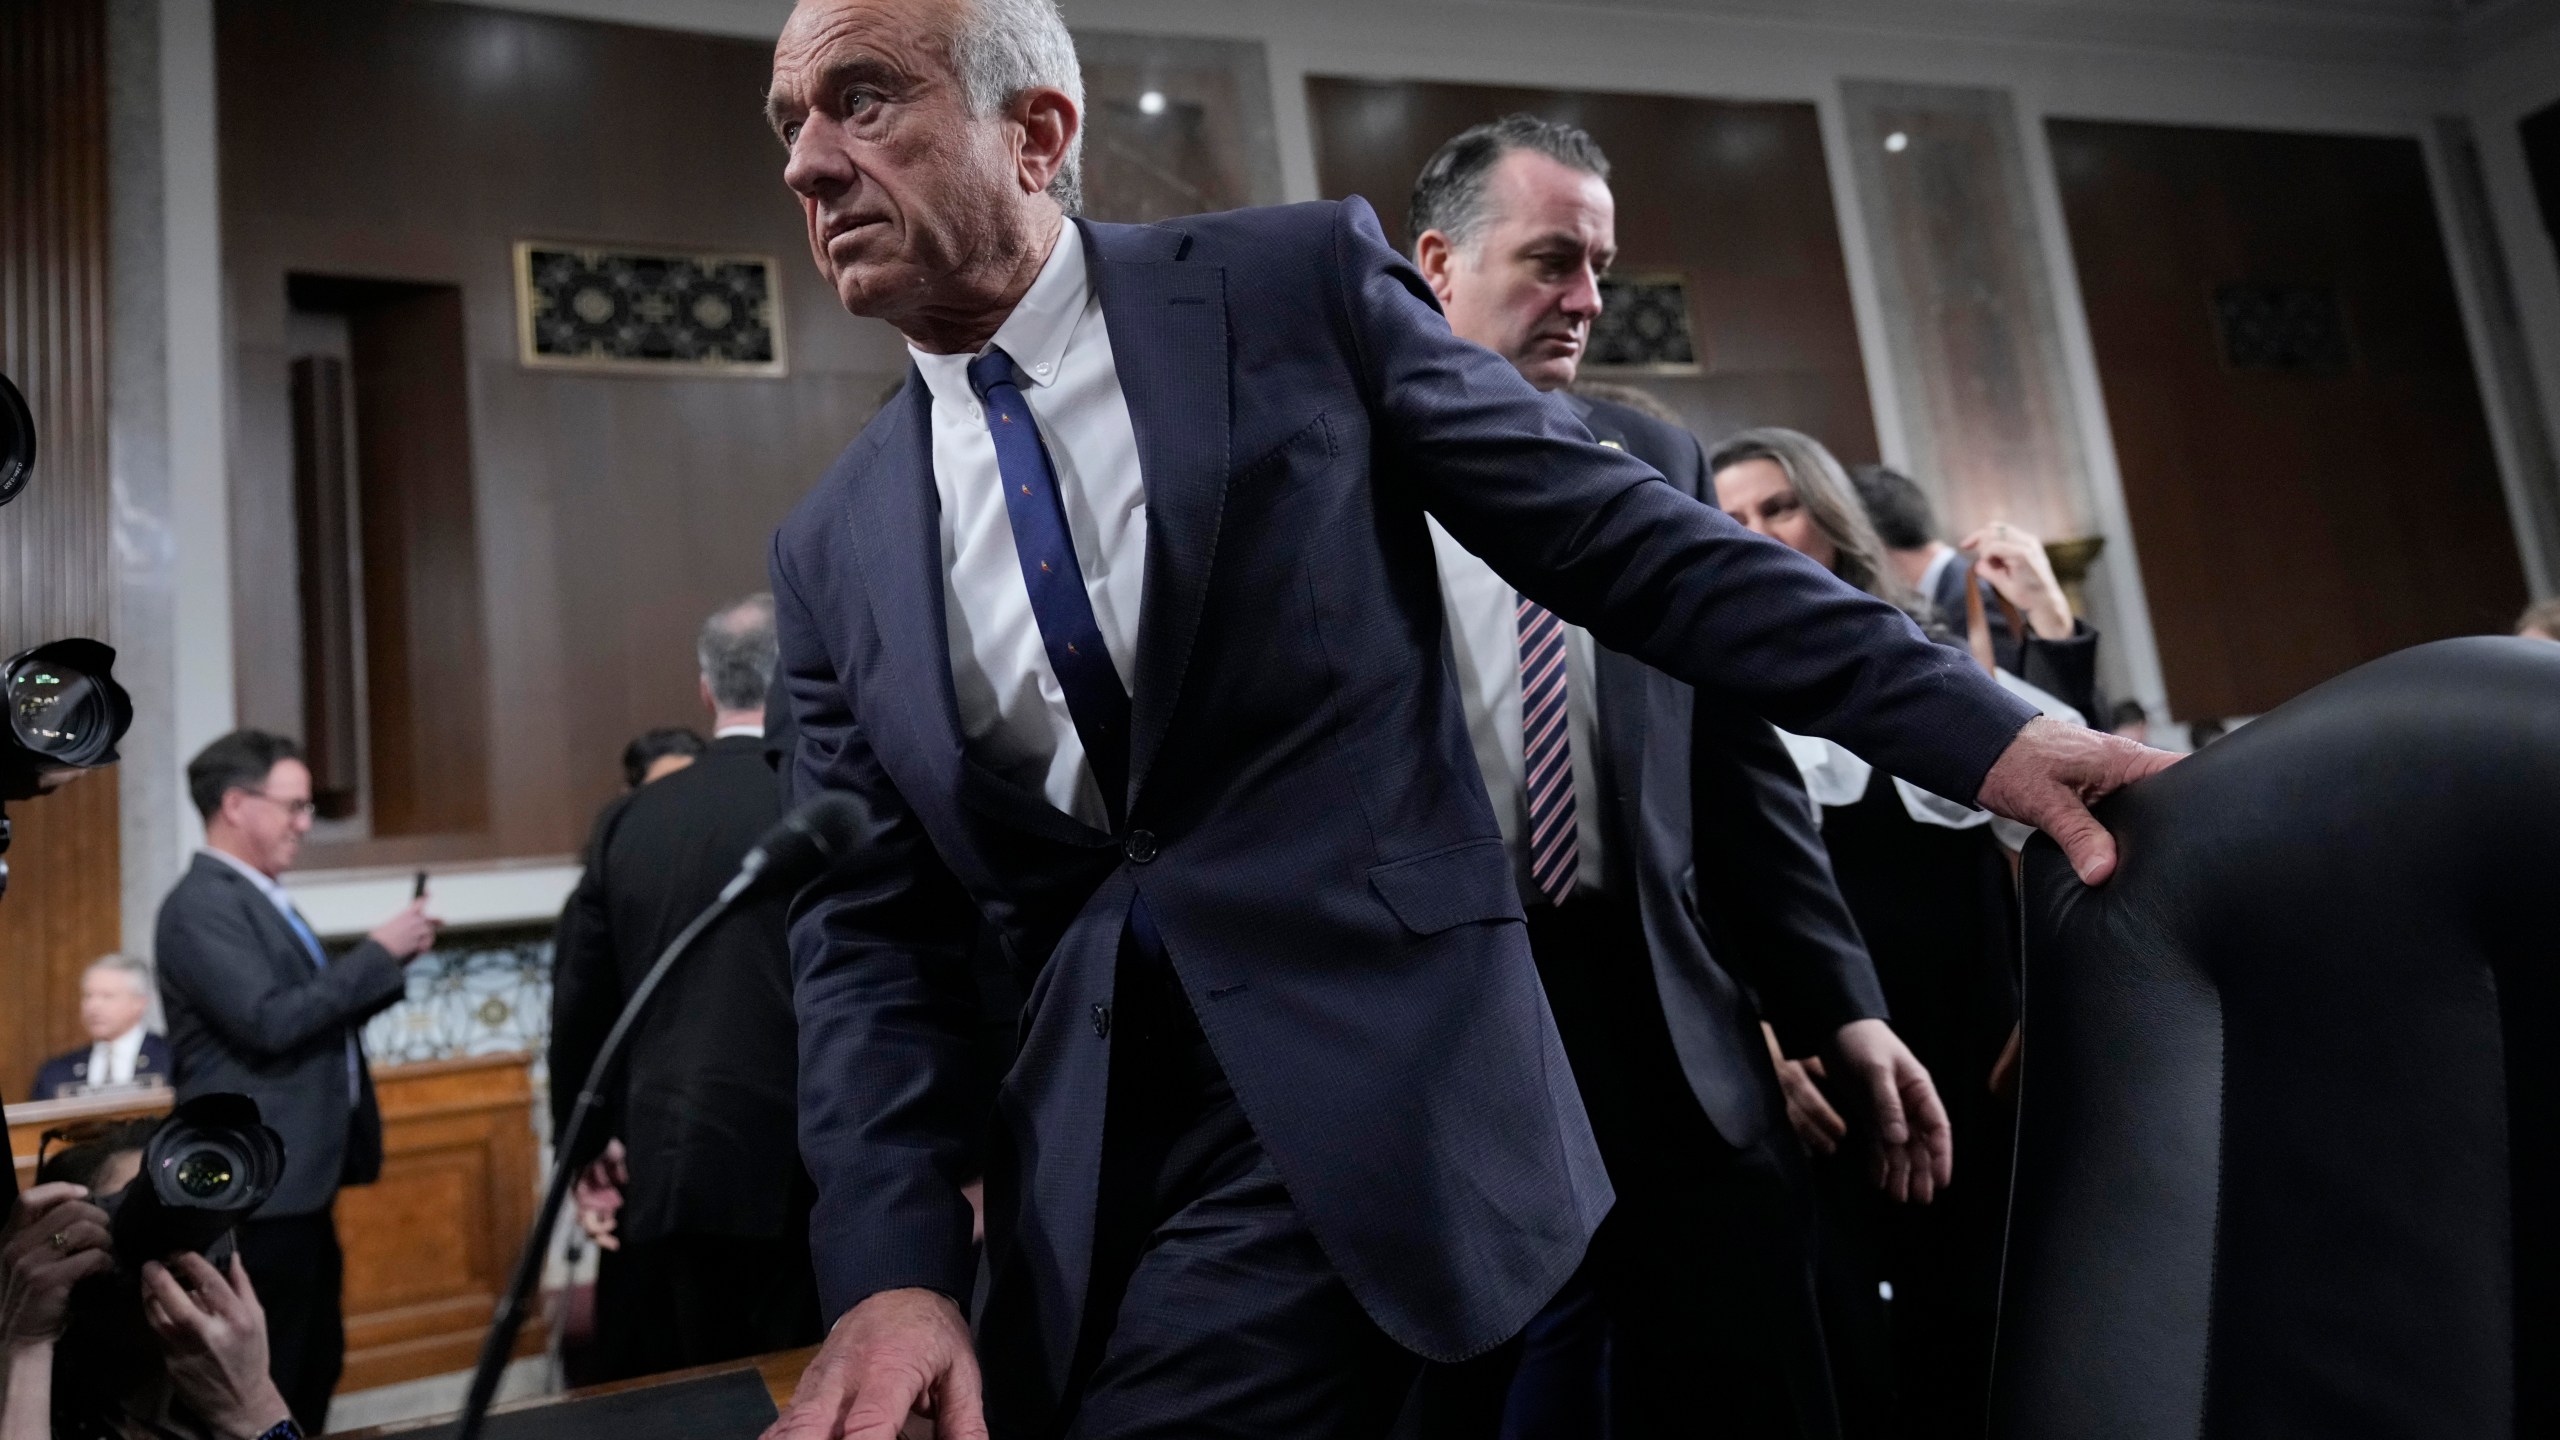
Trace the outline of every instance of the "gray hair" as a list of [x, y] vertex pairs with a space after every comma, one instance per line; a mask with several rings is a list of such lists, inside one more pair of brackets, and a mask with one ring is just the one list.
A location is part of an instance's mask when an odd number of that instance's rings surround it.
[[778, 658], [773, 597], [760, 591], [724, 606], [705, 620], [696, 645], [700, 672], [715, 705], [725, 710], [760, 710], [765, 706]]
[[1471, 245], [1486, 221], [1485, 200], [1492, 171], [1504, 157], [1516, 151], [1530, 151], [1606, 181], [1611, 169], [1605, 155], [1587, 132], [1576, 126], [1519, 112], [1469, 128], [1448, 141], [1426, 162], [1415, 183], [1409, 206], [1408, 229], [1414, 243], [1427, 231], [1438, 230], [1460, 249]]
[[154, 978], [151, 964], [142, 957], [122, 952], [110, 952], [95, 959], [85, 968], [83, 974], [101, 971], [111, 971], [126, 975], [146, 999], [154, 998]]
[[[1082, 119], [1085, 108], [1084, 88], [1076, 48], [1055, 0], [968, 0], [951, 36], [953, 67], [975, 115], [991, 116], [1029, 89], [1048, 88], [1066, 93]], [[1046, 192], [1071, 216], [1082, 211], [1081, 162], [1084, 134], [1081, 124]]]
[[1764, 427], [1740, 432], [1715, 447], [1708, 460], [1710, 476], [1755, 458], [1771, 461], [1785, 473], [1798, 501], [1835, 549], [1834, 572], [1846, 583], [1909, 611], [1921, 603], [1884, 563], [1884, 546], [1858, 492], [1838, 460], [1819, 442], [1801, 432], [1779, 427]]

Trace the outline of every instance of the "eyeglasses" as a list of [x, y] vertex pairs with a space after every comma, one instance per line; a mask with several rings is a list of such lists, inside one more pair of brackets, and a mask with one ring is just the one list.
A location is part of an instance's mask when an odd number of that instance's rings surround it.
[[308, 799], [290, 801], [277, 798], [262, 791], [242, 787], [241, 793], [266, 801], [286, 811], [290, 817], [297, 819], [308, 819], [316, 816], [316, 804]]

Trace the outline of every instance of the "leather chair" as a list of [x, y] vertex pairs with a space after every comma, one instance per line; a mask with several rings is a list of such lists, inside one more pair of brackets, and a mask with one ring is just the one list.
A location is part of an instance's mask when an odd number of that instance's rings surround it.
[[2560, 1433], [2560, 644], [2486, 637], [2425, 645], [2374, 662], [2317, 689], [2099, 809], [2123, 849], [2116, 879], [2086, 890], [2041, 836], [2026, 855], [2025, 1032], [2018, 1145], [1993, 1388], [1993, 1434], [2003, 1440], [2266, 1440], [2270, 1437], [2503, 1437]]

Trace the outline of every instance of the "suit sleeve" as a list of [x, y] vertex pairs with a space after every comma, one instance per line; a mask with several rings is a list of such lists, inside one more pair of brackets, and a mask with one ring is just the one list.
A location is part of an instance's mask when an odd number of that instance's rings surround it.
[[1595, 442], [1563, 404], [1536, 393], [1505, 360], [1451, 335], [1419, 273], [1385, 244], [1370, 209], [1356, 197], [1340, 205], [1333, 235], [1341, 314], [1383, 450], [1413, 499], [1517, 588], [1612, 647], [1693, 684], [1704, 698], [1739, 706], [1797, 732], [1825, 736], [1939, 794], [1967, 799], [2033, 710], [1925, 639], [1901, 612], [1840, 582], [1802, 555], [1751, 533], [1710, 507], [1677, 491], [1637, 458]]
[[405, 988], [402, 963], [369, 939], [304, 977], [288, 982], [276, 980], [265, 941], [241, 904], [210, 903], [191, 906], [182, 923], [162, 923], [156, 936], [163, 983], [181, 991], [231, 1049], [263, 1061], [282, 1056], [338, 1029], [357, 1024], [399, 999]]
[[[554, 1136], [563, 1136], [585, 1077], [619, 1011], [622, 999], [605, 896], [602, 859], [611, 834], [609, 818], [602, 820], [588, 850], [586, 867], [563, 910], [555, 935], [554, 989], [549, 1060]], [[576, 1154], [569, 1157], [574, 1168], [594, 1159], [620, 1126], [611, 1101], [612, 1086], [600, 1085], [598, 1109]]]
[[829, 1321], [873, 1293], [911, 1287], [937, 1290], [966, 1307], [974, 1277], [970, 1209], [959, 1188], [974, 1175], [983, 1104], [974, 1100], [978, 1001], [969, 961], [975, 914], [870, 747], [819, 629], [820, 617], [840, 613], [832, 604], [811, 605], [786, 548], [777, 541], [772, 560], [782, 683], [788, 686], [798, 735], [790, 766], [794, 794], [841, 791], [863, 800], [871, 821], [852, 868], [812, 883], [793, 903], [789, 927], [800, 1050], [799, 1126], [802, 1156], [819, 1191], [810, 1227], [823, 1308]]

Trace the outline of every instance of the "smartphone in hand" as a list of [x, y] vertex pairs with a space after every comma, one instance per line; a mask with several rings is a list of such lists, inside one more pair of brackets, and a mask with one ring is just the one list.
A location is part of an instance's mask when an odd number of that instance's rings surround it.
[[413, 901], [421, 900], [426, 897], [428, 878], [428, 873], [422, 869], [415, 872], [412, 897]]

